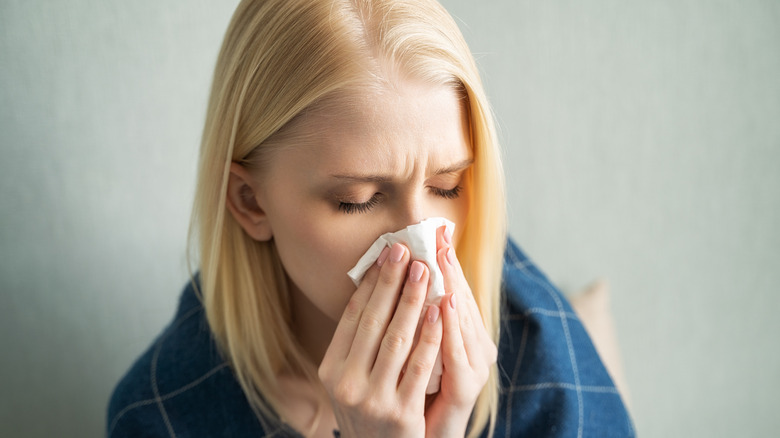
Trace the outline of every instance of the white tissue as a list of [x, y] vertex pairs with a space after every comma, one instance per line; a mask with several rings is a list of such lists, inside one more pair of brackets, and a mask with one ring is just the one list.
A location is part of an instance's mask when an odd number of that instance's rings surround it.
[[427, 298], [429, 302], [444, 295], [443, 275], [438, 265], [437, 259], [436, 230], [444, 225], [451, 234], [454, 230], [455, 224], [447, 219], [440, 217], [426, 219], [417, 224], [411, 225], [401, 230], [381, 235], [348, 273], [355, 285], [359, 285], [365, 273], [376, 260], [385, 247], [390, 247], [396, 243], [401, 243], [407, 246], [411, 254], [411, 260], [417, 260], [425, 262], [429, 269], [429, 290]]
[[[445, 292], [444, 288], [443, 275], [439, 267], [437, 257], [436, 230], [444, 225], [450, 233], [453, 233], [455, 224], [445, 218], [439, 217], [427, 219], [398, 231], [384, 234], [378, 238], [348, 273], [355, 285], [359, 285], [365, 273], [376, 260], [385, 247], [390, 247], [395, 243], [402, 243], [410, 249], [411, 259], [425, 262], [429, 269], [429, 288], [426, 300], [428, 304], [438, 305]], [[439, 391], [443, 368], [441, 356], [441, 351], [439, 351], [426, 390], [426, 394], [433, 394]], [[420, 317], [415, 336], [415, 345], [418, 338], [424, 313]]]

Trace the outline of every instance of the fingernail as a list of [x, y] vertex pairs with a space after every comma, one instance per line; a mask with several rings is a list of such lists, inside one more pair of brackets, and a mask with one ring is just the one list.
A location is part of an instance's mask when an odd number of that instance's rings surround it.
[[405, 251], [405, 249], [403, 245], [397, 243], [395, 244], [394, 244], [390, 252], [390, 260], [393, 262], [397, 263], [401, 261], [404, 255]]
[[390, 248], [386, 247], [382, 250], [376, 261], [377, 265], [381, 267], [384, 262], [386, 259], [390, 251]]
[[449, 229], [445, 228], [445, 230], [443, 234], [444, 241], [449, 245], [451, 244], [451, 241], [452, 237], [451, 232]]
[[424, 272], [424, 264], [418, 261], [413, 261], [409, 274], [411, 282], [416, 283], [420, 281]]
[[450, 306], [453, 310], [456, 308], [456, 295], [454, 294], [452, 294], [449, 302]]
[[436, 305], [431, 305], [428, 307], [427, 314], [427, 319], [430, 324], [435, 324], [438, 319], [439, 315], [439, 307]]
[[451, 265], [455, 265], [456, 261], [455, 254], [454, 250], [451, 248], [449, 248], [446, 255], [447, 260]]

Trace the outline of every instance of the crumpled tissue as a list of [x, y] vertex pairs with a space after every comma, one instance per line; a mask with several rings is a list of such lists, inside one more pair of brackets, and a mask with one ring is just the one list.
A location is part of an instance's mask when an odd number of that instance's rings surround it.
[[440, 217], [426, 219], [416, 224], [408, 226], [401, 230], [381, 235], [348, 273], [354, 284], [358, 286], [366, 272], [376, 260], [385, 247], [391, 247], [396, 243], [401, 243], [407, 246], [411, 254], [411, 260], [417, 260], [425, 262], [429, 269], [429, 292], [427, 298], [429, 302], [437, 298], [441, 298], [445, 293], [444, 289], [443, 276], [437, 262], [436, 230], [444, 225], [450, 233], [453, 233], [455, 224], [447, 219]]
[[[452, 234], [454, 230], [455, 224], [447, 219], [440, 217], [426, 219], [417, 224], [411, 225], [399, 231], [384, 234], [377, 239], [347, 274], [358, 287], [366, 272], [376, 260], [385, 247], [390, 247], [396, 243], [401, 243], [407, 246], [410, 251], [411, 260], [418, 260], [426, 263], [429, 271], [429, 288], [426, 303], [438, 305], [445, 293], [443, 275], [438, 265], [437, 258], [436, 230], [443, 225]], [[441, 353], [438, 354], [425, 394], [438, 393], [442, 371]], [[421, 315], [415, 338], [419, 335], [423, 315]]]

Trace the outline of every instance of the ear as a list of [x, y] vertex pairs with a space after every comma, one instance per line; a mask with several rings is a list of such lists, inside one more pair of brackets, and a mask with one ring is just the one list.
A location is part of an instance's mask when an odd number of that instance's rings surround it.
[[273, 235], [267, 216], [262, 207], [259, 184], [252, 176], [249, 170], [235, 162], [231, 163], [228, 183], [226, 203], [228, 209], [234, 218], [248, 235], [257, 241], [269, 241]]

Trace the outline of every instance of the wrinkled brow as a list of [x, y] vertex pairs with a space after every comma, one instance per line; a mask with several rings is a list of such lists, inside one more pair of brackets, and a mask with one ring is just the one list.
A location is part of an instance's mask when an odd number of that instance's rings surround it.
[[[393, 180], [392, 175], [371, 175], [349, 174], [334, 174], [329, 177], [356, 182], [367, 182], [376, 183], [387, 182]], [[472, 159], [466, 159], [459, 162], [437, 169], [432, 175], [439, 175], [453, 173], [460, 171], [469, 167], [475, 161]]]

